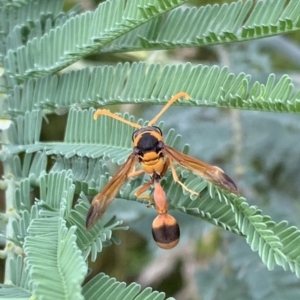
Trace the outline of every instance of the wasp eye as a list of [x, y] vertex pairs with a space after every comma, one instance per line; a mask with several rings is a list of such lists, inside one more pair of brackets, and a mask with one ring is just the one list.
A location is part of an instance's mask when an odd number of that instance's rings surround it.
[[157, 143], [156, 149], [159, 150], [163, 149], [164, 147], [163, 143], [160, 141]]
[[133, 149], [133, 153], [136, 155], [140, 155], [141, 153], [140, 149], [138, 147], [134, 147]]

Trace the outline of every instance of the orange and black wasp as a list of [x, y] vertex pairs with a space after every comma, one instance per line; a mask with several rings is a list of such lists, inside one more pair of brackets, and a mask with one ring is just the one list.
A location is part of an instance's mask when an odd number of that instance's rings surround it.
[[[160, 181], [170, 167], [174, 181], [182, 186], [182, 188], [191, 193], [198, 195], [195, 191], [191, 190], [179, 180], [174, 164], [177, 164], [199, 176], [215, 185], [220, 187], [230, 192], [237, 193], [237, 188], [232, 179], [219, 168], [208, 164], [174, 149], [164, 143], [162, 132], [159, 127], [154, 125], [162, 114], [176, 101], [181, 98], [190, 99], [189, 95], [182, 91], [171, 98], [159, 113], [149, 122], [147, 126], [142, 126], [136, 123], [131, 122], [106, 110], [98, 109], [94, 114], [95, 121], [101, 115], [105, 115], [118, 120], [131, 126], [137, 128], [133, 133], [132, 137], [133, 145], [133, 150], [126, 161], [99, 194], [93, 198], [86, 220], [86, 226], [88, 231], [99, 220], [120, 189], [125, 180], [145, 173], [150, 176], [150, 181], [139, 188], [135, 194], [136, 198], [148, 199], [151, 204], [151, 199], [149, 195], [143, 195], [152, 185], [154, 186], [153, 199], [158, 215], [153, 222], [152, 227], [152, 231], [153, 237], [158, 246], [165, 249], [170, 249], [176, 246], [179, 241], [180, 232], [178, 224], [175, 218], [168, 214], [168, 207], [167, 198], [163, 189], [160, 184]], [[140, 169], [136, 171], [136, 165], [140, 165]]]

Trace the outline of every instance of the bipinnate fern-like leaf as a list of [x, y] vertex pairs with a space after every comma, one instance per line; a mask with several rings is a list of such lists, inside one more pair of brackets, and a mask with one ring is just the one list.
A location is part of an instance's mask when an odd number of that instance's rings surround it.
[[73, 202], [75, 187], [73, 183], [73, 175], [70, 171], [64, 170], [66, 171], [45, 174], [39, 178], [40, 196], [41, 201], [40, 206], [45, 205], [46, 210], [51, 210], [56, 211], [60, 210], [62, 198], [65, 202], [65, 207], [64, 211], [67, 216], [70, 212]]
[[135, 283], [131, 283], [128, 287], [124, 282], [118, 282], [115, 278], [111, 278], [103, 273], [97, 275], [84, 286], [82, 292], [85, 298], [91, 300], [113, 300], [117, 299], [136, 300], [176, 300], [172, 297], [165, 298], [165, 293], [161, 293], [156, 291], [152, 291], [152, 288], [147, 288], [141, 291], [141, 286]]
[[70, 228], [75, 226], [77, 229], [75, 233], [77, 238], [77, 244], [80, 250], [83, 252], [86, 258], [91, 252], [92, 256], [92, 261], [96, 259], [98, 252], [102, 251], [103, 247], [110, 245], [112, 240], [118, 244], [118, 240], [112, 233], [113, 230], [127, 229], [127, 227], [121, 227], [122, 221], [111, 220], [104, 222], [100, 220], [89, 233], [86, 230], [85, 221], [89, 206], [89, 202], [86, 197], [82, 194], [77, 204], [72, 209], [75, 189], [75, 185], [73, 184], [74, 176], [71, 170], [62, 170], [58, 172], [51, 172], [40, 177], [39, 181], [41, 202], [38, 204], [42, 209], [39, 213], [48, 215], [51, 210], [55, 214], [60, 209], [62, 198], [65, 202], [64, 211], [64, 218], [66, 221], [66, 225]]
[[250, 0], [244, 1], [239, 1], [229, 3], [209, 5], [198, 7], [188, 7], [171, 11], [167, 16], [159, 16], [149, 22], [119, 38], [115, 41], [105, 46], [101, 51], [104, 52], [111, 52], [153, 49], [172, 49], [180, 47], [192, 47], [204, 45], [212, 45], [222, 43], [241, 41], [281, 34], [287, 32], [299, 30], [300, 22], [299, 16], [300, 10], [300, 4], [298, 0], [289, 1], [283, 0], [273, 1], [269, 0], [259, 1], [254, 1]]
[[[14, 207], [19, 215], [19, 218], [13, 221], [12, 225], [14, 230], [14, 235], [9, 238], [18, 246], [23, 247], [24, 241], [28, 234], [28, 228], [33, 220], [49, 214], [56, 215], [60, 209], [62, 200], [64, 203], [64, 218], [68, 227], [76, 226], [77, 229], [75, 233], [77, 238], [77, 244], [79, 248], [83, 253], [85, 258], [91, 253], [91, 258], [94, 262], [98, 253], [102, 251], [103, 247], [109, 246], [112, 242], [119, 243], [117, 237], [113, 235], [113, 230], [123, 230], [128, 228], [124, 226], [120, 226], [123, 222], [112, 219], [104, 223], [100, 220], [90, 232], [86, 232], [85, 220], [89, 207], [89, 202], [86, 197], [82, 194], [78, 203], [72, 209], [75, 187], [73, 183], [75, 175], [67, 168], [56, 171], [52, 170], [49, 174], [42, 172], [38, 177], [37, 185], [40, 189], [40, 200], [33, 206], [31, 202], [32, 200], [30, 195], [31, 189], [31, 183], [28, 178], [21, 180], [20, 187], [16, 189], [15, 196], [15, 203]], [[104, 186], [104, 181], [99, 188]], [[101, 167], [98, 171], [102, 171]], [[99, 178], [97, 174], [96, 178]]]
[[[16, 211], [19, 215], [18, 219], [13, 220], [14, 237], [7, 237], [23, 249], [25, 255], [17, 257], [17, 263], [11, 262], [14, 270], [18, 269], [20, 273], [17, 275], [12, 272], [11, 281], [14, 288], [10, 287], [13, 294], [18, 293], [30, 292], [41, 299], [68, 299], [70, 295], [76, 299], [83, 299], [81, 292], [81, 285], [86, 275], [87, 267], [83, 255], [76, 242], [76, 226], [67, 227], [64, 218], [70, 212], [70, 205], [73, 201], [74, 188], [71, 172], [62, 171], [59, 172], [41, 175], [37, 182], [40, 189], [40, 195], [42, 199], [33, 205], [29, 211], [27, 198], [30, 198], [30, 183], [29, 178], [21, 181], [20, 188], [16, 190]], [[23, 259], [22, 268], [19, 267], [19, 259]], [[4, 286], [5, 290], [9, 287]]]
[[75, 185], [75, 193], [79, 194], [82, 192], [85, 194], [92, 194], [99, 190], [100, 186], [103, 187], [101, 178], [105, 177], [106, 181], [109, 175], [109, 171], [106, 165], [104, 160], [102, 158], [96, 159], [88, 158], [84, 156], [80, 157], [76, 156], [73, 156], [69, 159], [64, 156], [57, 155], [55, 161], [55, 163], [50, 171], [55, 172], [59, 172], [65, 170], [71, 170], [74, 177], [73, 181]]
[[83, 252], [84, 257], [87, 258], [91, 253], [91, 261], [95, 261], [99, 252], [101, 252], [104, 247], [111, 245], [111, 241], [118, 243], [118, 239], [113, 235], [113, 230], [127, 229], [127, 227], [121, 227], [122, 221], [116, 221], [114, 218], [105, 223], [101, 220], [98, 221], [93, 228], [93, 229], [88, 232], [86, 230], [86, 218], [90, 205], [86, 197], [82, 194], [80, 199], [78, 203], [66, 218], [68, 228], [69, 227], [76, 226], [77, 245]]
[[289, 269], [297, 275], [297, 277], [300, 277], [300, 251], [297, 246], [300, 239], [300, 232], [295, 226], [289, 227], [287, 221], [283, 221], [277, 224], [271, 220], [269, 216], [263, 215], [260, 210], [253, 206], [251, 206], [241, 197], [237, 198], [232, 195], [227, 197], [220, 194], [226, 202], [232, 202], [237, 224], [242, 233], [245, 234], [247, 243], [248, 243], [253, 251], [258, 251], [258, 253], [265, 265], [271, 270], [274, 268], [275, 264], [282, 266], [285, 270]]
[[[54, 154], [58, 155], [62, 155], [69, 158], [75, 155], [94, 158], [105, 157], [111, 157], [114, 162], [123, 163], [132, 151], [132, 142], [130, 138], [133, 132], [133, 128], [132, 127], [113, 119], [108, 117], [102, 117], [97, 121], [93, 120], [94, 109], [84, 110], [77, 110], [75, 109], [70, 111], [64, 141], [63, 143], [57, 143], [47, 146], [44, 143], [48, 155]], [[125, 118], [133, 120], [134, 119], [127, 114], [126, 113]], [[117, 132], [119, 135], [112, 135], [111, 132]], [[120, 147], [124, 150], [119, 152]], [[99, 145], [103, 145], [100, 148]]]
[[[48, 74], [60, 69], [78, 60], [83, 56], [91, 53], [102, 47], [108, 43], [157, 16], [166, 12], [174, 8], [188, 0], [140, 0], [138, 3], [133, 1], [128, 2], [123, 0], [112, 0], [101, 3], [95, 11], [88, 11], [70, 19], [61, 26], [57, 27], [45, 34], [40, 38], [31, 40], [24, 46], [17, 48], [16, 51], [9, 50], [4, 59], [4, 64], [7, 71], [12, 77], [25, 78], [29, 76], [39, 76]], [[50, 42], [51, 46], [51, 52], [48, 46]], [[70, 34], [70, 32], [76, 32], [77, 34]]]
[[[86, 275], [87, 267], [84, 260], [91, 251], [93, 260], [101, 250], [101, 245], [107, 243], [112, 237], [111, 229], [118, 229], [119, 222], [111, 220], [102, 226], [100, 220], [88, 234], [85, 229], [85, 219], [89, 205], [85, 196], [68, 215], [66, 212], [67, 202], [72, 202], [65, 192], [72, 194], [70, 172], [62, 171], [43, 175], [39, 180], [43, 202], [33, 205], [30, 212], [25, 209], [20, 215], [19, 220], [14, 222], [14, 230], [18, 245], [24, 249], [26, 259], [20, 256], [11, 261], [12, 267], [11, 285], [1, 285], [0, 296], [22, 296], [35, 295], [42, 299], [67, 299], [71, 297], [75, 299], [82, 299], [89, 291], [99, 292], [88, 284], [83, 295], [81, 293], [81, 284]], [[128, 297], [135, 297], [130, 299], [165, 299], [164, 293], [153, 292], [148, 288], [140, 293], [140, 286], [135, 284], [132, 290], [132, 285], [126, 288], [121, 283], [122, 289], [115, 289], [116, 285], [114, 279], [108, 281], [106, 285], [97, 285], [105, 295], [111, 294], [116, 296], [120, 294]], [[28, 189], [22, 185], [20, 191], [25, 194]], [[25, 185], [29, 186], [28, 179]], [[57, 192], [53, 187], [57, 186]], [[114, 286], [110, 286], [113, 280]]]
[[269, 229], [265, 223], [270, 217], [261, 215], [261, 211], [254, 207], [247, 204], [243, 198], [237, 198], [239, 199], [234, 199], [236, 220], [240, 229], [246, 236], [246, 241], [250, 246], [253, 251], [257, 251], [260, 256], [269, 269], [273, 269], [276, 261], [276, 257], [282, 256], [281, 250], [282, 244], [279, 237], [275, 235], [273, 231]]
[[[162, 14], [185, 2], [185, 0], [165, 0], [139, 1], [139, 3], [110, 0], [100, 4], [95, 12], [88, 12], [69, 18], [62, 26], [58, 26], [35, 39], [31, 40], [24, 46], [20, 46], [15, 50], [9, 50], [4, 60], [7, 71], [13, 76], [20, 78], [45, 75], [50, 72], [60, 69], [77, 60], [83, 56], [100, 49], [105, 52], [125, 51], [144, 49], [161, 49], [216, 44], [227, 42], [246, 40], [285, 33], [299, 29], [300, 25], [299, 17], [300, 7], [299, 1], [295, 0], [289, 1], [285, 0], [271, 1], [258, 1], [253, 7], [253, 0], [239, 1], [229, 4], [206, 6], [173, 11], [166, 17], [162, 18]], [[76, 35], [69, 35], [70, 31], [80, 33]], [[51, 53], [47, 48], [48, 43], [51, 43]], [[44, 55], [36, 55], [37, 51]]]
[[39, 176], [44, 172], [46, 172], [48, 158], [45, 152], [40, 151], [36, 152], [34, 151], [30, 153], [25, 153], [24, 158], [22, 162], [19, 156], [9, 157], [7, 159], [11, 167], [12, 172], [15, 178], [20, 181], [26, 178], [29, 180], [32, 185], [36, 185]]
[[[46, 150], [47, 155], [60, 155], [69, 158], [76, 156], [89, 157], [94, 159], [101, 158], [111, 158], [113, 162], [117, 162], [119, 164], [123, 163], [132, 151], [132, 141], [131, 139], [134, 129], [130, 126], [112, 118], [104, 116], [97, 119], [97, 121], [93, 120], [94, 109], [82, 110], [72, 109], [69, 114], [64, 141], [61, 143], [41, 143]], [[164, 140], [170, 145], [175, 147], [179, 137], [169, 132]], [[129, 120], [134, 121], [134, 117], [124, 113], [124, 118]], [[147, 123], [139, 119], [138, 123], [143, 124]], [[157, 124], [162, 128], [162, 123]], [[80, 126], [76, 124], [81, 124]]]
[[[70, 11], [66, 12], [63, 11], [63, 5], [64, 1], [58, 0], [50, 2], [46, 0], [38, 0], [36, 1], [28, 1], [28, 3], [17, 7], [7, 7], [6, 9], [0, 10], [0, 19], [4, 22], [0, 26], [2, 29], [3, 36], [0, 37], [0, 59], [2, 62], [8, 50], [14, 51], [35, 38], [41, 38], [44, 34], [49, 32], [52, 29], [58, 26], [62, 26], [68, 19], [73, 17], [78, 14], [81, 6], [76, 4]], [[10, 23], [10, 27], [6, 25]]]
[[9, 298], [18, 299], [29, 299], [32, 295], [32, 282], [30, 282], [30, 277], [28, 273], [29, 271], [24, 265], [24, 261], [22, 255], [15, 255], [15, 257], [10, 260], [11, 280], [11, 284], [0, 284], [0, 295], [1, 299], [11, 299]]
[[[235, 195], [222, 192], [217, 188], [207, 191], [204, 189], [201, 193], [201, 198], [192, 200], [190, 197], [175, 197], [179, 193], [178, 188], [169, 188], [167, 184], [163, 187], [167, 191], [168, 199], [172, 206], [192, 215], [200, 217], [216, 225], [244, 236], [253, 251], [257, 251], [265, 265], [271, 270], [277, 265], [282, 266], [285, 270], [289, 269], [300, 278], [300, 251], [298, 245], [300, 238], [300, 231], [294, 226], [288, 228], [288, 224], [285, 220], [276, 224], [269, 216], [263, 215], [259, 209], [253, 206], [249, 206], [244, 198], [235, 196]], [[189, 188], [194, 189], [198, 192], [202, 183], [198, 181], [185, 181]]]
[[37, 297], [47, 299], [84, 299], [81, 293], [81, 285], [87, 273], [87, 267], [81, 252], [76, 243], [76, 237], [75, 233], [76, 227], [67, 228], [65, 222], [60, 215], [56, 217], [42, 218], [33, 220], [28, 228], [29, 236], [25, 237], [24, 249], [26, 256], [26, 261], [33, 284], [33, 292]]
[[[67, 298], [71, 295], [76, 299], [83, 299], [80, 286], [86, 276], [87, 268], [83, 255], [76, 242], [76, 226], [67, 227], [66, 222], [63, 217], [69, 213], [70, 209], [70, 205], [73, 201], [74, 188], [71, 172], [64, 171], [41, 175], [38, 181], [41, 200], [32, 206], [30, 211], [25, 208], [18, 212], [20, 216], [18, 220], [14, 220], [13, 224], [15, 236], [14, 237], [23, 249], [26, 257], [24, 262], [25, 266], [21, 274], [30, 278], [29, 280], [32, 293], [42, 299], [48, 299]], [[28, 190], [29, 182], [28, 180], [19, 188], [24, 197], [28, 196]]]
[[0, 39], [0, 61], [4, 62], [3, 59], [6, 54], [8, 49], [13, 49], [19, 47], [23, 45], [22, 36], [21, 30], [25, 28], [25, 27], [30, 28], [34, 22], [41, 19], [44, 16], [48, 16], [52, 15], [54, 19], [60, 14], [63, 8], [63, 1], [59, 0], [53, 1], [41, 0], [36, 1], [28, 1], [25, 4], [24, 2], [20, 5], [16, 5], [16, 1], [9, 3], [11, 1], [7, 1], [2, 7], [0, 2], [0, 26], [1, 30]]
[[17, 153], [23, 151], [27, 149], [27, 145], [31, 145], [31, 150], [28, 152], [35, 152], [41, 149], [40, 145], [35, 148], [32, 147], [35, 143], [39, 141], [40, 137], [41, 128], [43, 115], [41, 110], [35, 110], [33, 111], [27, 111], [24, 115], [20, 115], [16, 117], [15, 122], [10, 127], [7, 132], [8, 132], [8, 138], [10, 143], [7, 147], [11, 153]]
[[40, 217], [38, 207], [35, 205], [33, 205], [30, 211], [26, 210], [19, 212], [19, 215], [21, 217], [17, 220], [13, 220], [13, 224], [12, 224], [14, 232], [14, 235], [11, 237], [9, 237], [15, 244], [21, 247], [23, 247], [25, 238], [29, 235], [27, 230], [32, 221], [32, 220], [36, 219]]
[[180, 176], [180, 180], [187, 186], [200, 194], [200, 197], [195, 197], [183, 192], [182, 187], [174, 182], [173, 178], [171, 173], [168, 173], [162, 184], [167, 196], [171, 208], [174, 208], [187, 214], [195, 217], [203, 219], [211, 223], [224, 229], [238, 234], [243, 235], [236, 222], [234, 213], [230, 204], [220, 200], [217, 193], [212, 193], [211, 190], [216, 188], [197, 176], [191, 173], [185, 174], [187, 172], [178, 166], [177, 171]]
[[22, 86], [16, 87], [7, 100], [8, 104], [8, 113], [12, 114], [16, 112], [21, 113], [40, 107], [54, 112], [74, 106], [83, 108], [87, 107], [123, 103], [165, 104], [168, 99], [177, 92], [184, 91], [191, 96], [191, 101], [183, 100], [174, 105], [184, 105], [237, 108], [236, 109], [300, 113], [300, 91], [296, 91], [290, 77], [285, 75], [278, 79], [272, 73], [265, 84], [257, 82], [250, 84], [251, 76], [243, 73], [237, 74], [230, 73], [227, 67], [221, 68], [217, 66], [210, 67], [202, 65], [193, 66], [189, 63], [174, 66], [154, 64], [148, 66], [144, 63], [134, 63], [130, 65], [126, 63], [111, 67], [96, 67], [91, 72], [87, 69], [72, 72], [58, 76], [49, 76], [36, 80], [30, 80]]
[[277, 255], [276, 260], [277, 258], [277, 263], [281, 265], [285, 270], [290, 269], [293, 273], [294, 271], [299, 278], [300, 276], [300, 248], [298, 247], [300, 239], [300, 231], [294, 226], [288, 227], [288, 221], [282, 221], [277, 224], [271, 220], [266, 222], [268, 228], [274, 232], [280, 239], [282, 243], [281, 253], [284, 255], [285, 259], [282, 259], [282, 255]]
[[217, 188], [210, 189], [207, 191], [198, 189], [203, 187], [199, 178], [195, 181], [193, 177], [191, 180], [183, 181], [189, 188], [201, 193], [201, 198], [192, 200], [191, 197], [175, 197], [180, 193], [179, 188], [169, 188], [167, 184], [163, 187], [167, 191], [168, 199], [173, 206], [183, 211], [188, 213], [191, 208], [190, 214], [200, 217], [216, 225], [244, 236], [253, 251], [257, 251], [265, 265], [271, 270], [277, 265], [282, 266], [285, 270], [289, 269], [300, 278], [300, 251], [297, 246], [300, 239], [300, 231], [295, 227], [288, 227], [287, 221], [283, 221], [277, 224], [271, 220], [269, 216], [263, 215], [259, 209], [248, 204], [244, 198], [231, 194], [225, 193]]

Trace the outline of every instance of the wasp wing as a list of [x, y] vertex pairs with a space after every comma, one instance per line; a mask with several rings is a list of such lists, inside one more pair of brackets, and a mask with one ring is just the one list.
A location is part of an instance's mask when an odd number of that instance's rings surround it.
[[86, 227], [89, 231], [95, 223], [99, 220], [118, 192], [124, 182], [128, 177], [128, 175], [132, 170], [137, 160], [136, 154], [132, 153], [127, 160], [120, 168], [117, 172], [107, 184], [100, 193], [99, 193], [93, 198], [86, 220]]
[[183, 167], [190, 170], [195, 174], [212, 183], [224, 189], [237, 194], [238, 190], [233, 180], [219, 168], [215, 166], [212, 166], [200, 160], [194, 158], [181, 152], [176, 150], [169, 146], [164, 145], [163, 152], [166, 157], [182, 166]]

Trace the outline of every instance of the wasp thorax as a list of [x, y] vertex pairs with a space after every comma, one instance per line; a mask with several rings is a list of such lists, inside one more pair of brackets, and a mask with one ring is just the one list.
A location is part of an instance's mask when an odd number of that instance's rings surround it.
[[141, 153], [149, 152], [150, 151], [154, 151], [158, 153], [162, 148], [162, 144], [155, 136], [151, 135], [152, 134], [147, 132], [143, 134], [142, 135], [137, 144], [137, 148], [139, 149]]

